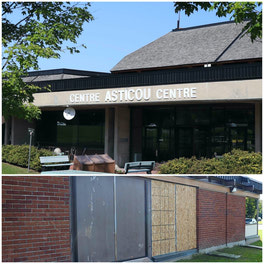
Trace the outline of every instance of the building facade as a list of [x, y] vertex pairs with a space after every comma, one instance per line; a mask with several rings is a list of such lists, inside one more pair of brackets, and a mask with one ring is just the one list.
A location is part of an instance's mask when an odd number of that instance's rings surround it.
[[257, 230], [248, 238], [245, 229], [245, 196], [257, 199], [262, 191], [262, 184], [244, 177], [225, 176], [215, 177], [179, 177], [153, 176], [149, 177], [107, 176], [82, 176], [78, 177], [58, 176], [3, 176], [2, 183], [2, 262], [57, 261], [75, 261], [82, 262], [95, 261], [104, 262], [123, 261], [141, 258], [148, 258], [154, 261], [164, 261], [197, 253], [207, 252], [221, 248], [248, 243], [248, 239], [259, 239]]
[[[62, 69], [32, 73], [24, 79], [42, 87], [50, 85], [51, 92], [43, 91], [35, 95], [35, 104], [42, 109], [42, 120], [30, 125], [21, 120], [13, 120], [13, 127], [11, 133], [11, 143], [20, 144], [26, 142], [28, 126], [36, 126], [35, 145], [78, 149], [79, 153], [108, 153], [120, 167], [127, 161], [147, 160], [164, 161], [177, 157], [210, 157], [223, 154], [235, 148], [257, 152], [262, 151], [262, 46], [260, 41], [251, 42], [249, 36], [241, 34], [242, 25], [230, 22], [180, 29], [176, 29], [162, 37], [126, 56], [111, 70], [111, 74]], [[63, 119], [63, 110], [71, 106], [77, 113], [71, 121]]]

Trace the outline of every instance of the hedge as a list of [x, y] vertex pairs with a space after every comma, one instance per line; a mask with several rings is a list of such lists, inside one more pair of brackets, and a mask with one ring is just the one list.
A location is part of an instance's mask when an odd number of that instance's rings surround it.
[[[2, 161], [5, 162], [23, 167], [28, 167], [28, 163], [29, 145], [3, 145], [2, 148]], [[30, 168], [35, 170], [37, 171], [41, 171], [41, 166], [39, 158], [41, 156], [49, 156], [54, 155], [54, 152], [46, 149], [39, 149], [32, 145], [31, 150]]]
[[210, 158], [212, 159], [204, 158], [198, 159], [195, 157], [174, 159], [167, 162], [161, 165], [159, 173], [162, 174], [262, 174], [262, 154], [253, 152], [244, 151], [235, 149], [230, 152], [225, 154], [220, 158]]

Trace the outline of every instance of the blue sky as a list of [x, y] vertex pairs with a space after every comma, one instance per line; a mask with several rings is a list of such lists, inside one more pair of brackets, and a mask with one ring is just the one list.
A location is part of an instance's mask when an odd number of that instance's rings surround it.
[[[91, 2], [90, 12], [94, 17], [93, 21], [85, 25], [82, 35], [78, 40], [78, 45], [85, 44], [88, 49], [80, 48], [81, 54], [71, 54], [68, 52], [62, 53], [60, 59], [40, 59], [40, 70], [63, 68], [108, 72], [125, 56], [171, 31], [173, 29], [177, 27], [178, 14], [174, 12], [173, 2]], [[229, 21], [229, 18], [218, 18], [214, 12], [208, 12], [200, 11], [188, 17], [181, 12], [180, 19], [180, 27], [182, 28], [225, 21]]]

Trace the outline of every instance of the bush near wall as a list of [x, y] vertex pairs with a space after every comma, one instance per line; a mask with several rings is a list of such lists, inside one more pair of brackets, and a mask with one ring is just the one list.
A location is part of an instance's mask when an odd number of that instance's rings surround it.
[[262, 174], [262, 154], [260, 153], [251, 152], [239, 150], [233, 150], [230, 152], [225, 154], [220, 158], [215, 158], [209, 159], [205, 158], [197, 159], [196, 157], [188, 158], [182, 158], [171, 160], [161, 165], [159, 173], [164, 174]]
[[[2, 148], [2, 161], [5, 162], [23, 167], [28, 167], [28, 163], [29, 145], [4, 145]], [[39, 149], [33, 146], [32, 145], [31, 150], [30, 168], [35, 170], [37, 171], [41, 171], [41, 166], [39, 157], [44, 156], [50, 156], [55, 154], [52, 151], [44, 149]]]

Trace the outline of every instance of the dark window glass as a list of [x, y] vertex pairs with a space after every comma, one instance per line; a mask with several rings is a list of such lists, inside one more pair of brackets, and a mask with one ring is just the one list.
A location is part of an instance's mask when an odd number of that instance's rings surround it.
[[76, 110], [76, 116], [71, 120], [65, 120], [63, 116], [62, 111], [43, 111], [41, 120], [37, 122], [37, 141], [39, 145], [44, 146], [64, 147], [68, 148], [75, 147], [77, 148], [80, 147], [88, 149], [99, 150], [99, 151], [104, 149], [104, 110], [84, 110], [80, 111]]
[[[221, 155], [235, 148], [245, 150], [254, 151], [255, 137], [255, 129], [254, 104], [209, 104], [207, 105], [184, 105], [168, 107], [142, 107], [142, 118], [143, 122], [142, 133], [142, 142], [137, 147], [137, 153], [141, 151], [143, 160], [152, 160], [161, 161], [175, 158], [176, 157], [189, 157], [193, 156], [202, 157], [212, 157], [216, 154]], [[136, 127], [136, 118], [133, 118], [131, 128], [133, 132]], [[132, 138], [131, 142], [137, 142], [137, 139]], [[136, 108], [132, 110], [132, 117], [135, 112]], [[133, 155], [133, 149], [131, 154]]]

